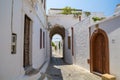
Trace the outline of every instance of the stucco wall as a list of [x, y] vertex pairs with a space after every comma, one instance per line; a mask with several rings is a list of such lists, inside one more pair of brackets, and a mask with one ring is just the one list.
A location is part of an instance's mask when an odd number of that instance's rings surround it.
[[71, 40], [71, 34], [70, 36], [68, 31], [67, 29], [65, 36], [66, 36], [65, 39], [65, 62], [69, 64], [73, 64], [73, 60], [71, 50], [73, 48], [68, 49], [68, 35], [70, 38], [70, 42]]
[[[0, 38], [1, 36], [0, 41], [0, 65], [1, 63], [0, 68], [0, 79], [3, 80], [11, 80], [17, 76], [20, 75], [21, 71], [21, 55], [22, 57], [21, 52], [22, 54], [21, 47], [21, 40], [20, 42], [21, 37], [18, 37], [17, 40], [18, 41], [17, 44], [17, 51], [15, 55], [13, 54], [11, 54], [11, 12], [12, 0], [1, 0], [0, 3], [0, 18], [1, 16], [0, 21], [1, 26], [0, 29], [1, 27], [0, 32]], [[16, 17], [16, 22], [18, 23], [13, 24], [13, 28], [15, 26], [19, 27], [14, 29], [16, 29], [15, 33], [16, 31], [17, 35], [17, 36], [21, 35], [21, 30], [20, 32], [21, 28], [20, 29], [21, 25], [21, 12], [19, 14], [17, 11], [15, 12], [18, 13], [15, 17]], [[16, 10], [16, 8], [21, 11], [21, 8], [19, 8], [22, 6], [22, 2], [18, 0], [14, 2], [19, 2], [19, 4], [16, 4], [20, 7], [17, 7], [14, 9]], [[19, 21], [19, 26], [18, 24]]]
[[70, 25], [72, 26], [66, 29], [69, 31], [68, 32], [68, 36], [69, 34], [71, 37], [71, 51], [67, 51], [72, 54], [72, 39], [71, 27], [74, 27], [73, 28], [73, 50], [74, 56], [72, 56], [73, 62], [75, 64], [80, 65], [80, 66], [85, 68], [89, 70], [90, 70], [90, 64], [88, 64], [88, 59], [90, 59], [90, 57], [89, 52], [90, 54], [89, 45], [89, 27], [90, 25], [95, 23], [92, 19], [92, 17], [105, 17], [103, 13], [97, 12], [99, 13], [93, 12], [91, 12], [91, 15], [87, 17], [86, 16], [85, 14], [82, 14], [82, 20], [75, 24]]
[[[1, 0], [0, 3], [0, 22], [1, 26], [0, 33], [1, 38], [0, 39], [0, 65], [0, 80], [14, 80], [21, 76], [24, 76], [25, 70], [24, 72], [23, 63], [23, 53], [24, 29], [24, 19], [25, 13], [32, 21], [31, 27], [32, 31], [32, 45], [31, 49], [32, 53], [32, 64], [33, 68], [39, 68], [44, 62], [46, 58], [46, 54], [47, 50], [46, 49], [47, 47], [40, 49], [39, 45], [40, 41], [40, 29], [41, 27], [43, 32], [44, 31], [46, 35], [45, 37], [46, 39], [47, 34], [45, 28], [46, 27], [47, 27], [46, 23], [46, 19], [44, 13], [45, 12], [39, 13], [44, 10], [40, 9], [37, 11], [35, 11], [35, 10], [27, 0], [14, 0], [13, 9], [13, 17], [12, 28], [11, 25], [11, 18], [12, 4], [12, 0], [6, 1], [8, 0]], [[11, 54], [11, 36], [12, 32], [17, 34], [17, 50], [16, 54]], [[37, 15], [40, 14], [41, 14], [41, 16]], [[45, 43], [46, 45], [46, 42]]]
[[89, 64], [87, 63], [87, 59], [89, 59], [89, 28], [88, 28], [90, 24], [90, 18], [85, 18], [87, 19], [83, 20], [77, 24], [73, 25], [73, 40], [74, 54], [73, 59], [74, 57], [74, 63], [81, 66], [81, 67], [85, 68], [89, 70]]
[[53, 26], [56, 24], [62, 25], [66, 30], [67, 28], [72, 27], [70, 26], [79, 22], [79, 19], [78, 18], [74, 18], [73, 15], [48, 15], [48, 22]]
[[[112, 74], [116, 76], [117, 78], [117, 80], [120, 80], [120, 71], [119, 73], [120, 69], [120, 63], [119, 65], [120, 57], [120, 48], [119, 50], [120, 46], [120, 35], [119, 37], [120, 31], [120, 21], [119, 23], [120, 19], [120, 15], [116, 16], [114, 16], [106, 20], [99, 23], [97, 24], [99, 24], [99, 28], [105, 31], [107, 34], [109, 41], [109, 60], [110, 66], [109, 64], [110, 68], [110, 74]], [[92, 27], [91, 25], [91, 32], [93, 32], [95, 28], [94, 24]]]

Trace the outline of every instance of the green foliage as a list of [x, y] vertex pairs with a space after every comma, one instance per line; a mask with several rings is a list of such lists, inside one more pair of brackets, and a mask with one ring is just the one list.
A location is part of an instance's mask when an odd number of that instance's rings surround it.
[[104, 19], [106, 18], [104, 17], [100, 17], [102, 18], [96, 17], [92, 17], [92, 18], [94, 22], [103, 20]]
[[72, 8], [67, 6], [66, 7], [62, 9], [62, 11], [63, 9], [62, 14], [69, 15], [67, 14], [72, 14]]
[[59, 50], [61, 48], [60, 41], [59, 42]]
[[57, 50], [57, 46], [53, 46], [55, 47], [55, 50]]
[[54, 42], [51, 42], [53, 48], [54, 47], [56, 46]]
[[62, 9], [62, 13], [60, 14], [70, 15], [68, 14], [73, 14], [73, 15], [78, 17], [79, 16], [83, 13], [79, 12], [77, 12], [75, 8], [73, 8], [66, 6], [66, 7]]
[[57, 50], [57, 47], [54, 42], [51, 42], [52, 47], [56, 48], [54, 49]]
[[78, 17], [82, 15], [82, 13], [80, 12], [75, 12], [77, 11], [73, 12], [74, 17]]
[[87, 17], [92, 14], [89, 12], [85, 12], [85, 14]]

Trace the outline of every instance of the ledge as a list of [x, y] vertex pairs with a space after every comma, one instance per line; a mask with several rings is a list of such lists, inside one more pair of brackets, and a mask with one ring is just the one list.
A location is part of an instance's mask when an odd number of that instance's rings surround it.
[[47, 61], [46, 61], [37, 69], [35, 69], [31, 66], [25, 68], [25, 75], [31, 76], [37, 74], [39, 71], [40, 73], [41, 68], [44, 66]]
[[25, 75], [28, 75], [29, 76], [37, 74], [39, 71], [39, 69], [35, 69], [31, 67], [28, 67], [25, 71]]

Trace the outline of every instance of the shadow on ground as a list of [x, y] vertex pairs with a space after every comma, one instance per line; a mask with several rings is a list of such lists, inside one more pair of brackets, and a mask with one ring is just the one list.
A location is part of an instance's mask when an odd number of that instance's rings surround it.
[[61, 65], [65, 65], [65, 63], [64, 63], [62, 58], [56, 57], [51, 57], [51, 60], [48, 68], [46, 72], [46, 74], [50, 76], [52, 80], [63, 80], [63, 75], [62, 77], [61, 68], [60, 70], [58, 66]]

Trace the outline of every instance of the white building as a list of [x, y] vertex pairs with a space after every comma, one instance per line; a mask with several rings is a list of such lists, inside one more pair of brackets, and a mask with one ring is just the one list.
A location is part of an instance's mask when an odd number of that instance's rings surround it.
[[92, 11], [90, 16], [85, 15], [85, 12], [81, 10], [77, 10], [83, 13], [82, 14], [81, 16], [77, 17], [71, 14], [72, 15], [67, 15], [59, 14], [61, 9], [52, 9], [50, 10], [50, 14], [48, 16], [48, 28], [47, 26], [47, 22], [45, 10], [45, 0], [11, 0], [7, 1], [5, 0], [1, 0], [0, 3], [0, 22], [1, 26], [0, 33], [0, 65], [0, 80], [36, 80], [40, 78], [42, 72], [43, 73], [44, 73], [46, 69], [49, 62], [50, 55], [52, 55], [48, 53], [51, 52], [50, 42], [51, 42], [53, 35], [57, 34], [61, 35], [63, 44], [63, 57], [64, 61], [70, 64], [76, 64], [94, 73], [101, 74], [108, 73], [113, 75], [116, 76], [117, 80], [120, 80], [120, 65], [118, 62], [120, 58], [120, 53], [119, 55], [120, 49], [120, 39], [119, 35], [120, 31], [120, 7], [118, 4], [113, 16], [102, 21], [98, 22], [95, 23], [92, 18], [95, 17], [101, 17], [99, 18], [106, 17], [101, 13], [92, 13]]
[[0, 30], [0, 72], [0, 80], [36, 80], [42, 75], [38, 72], [45, 72], [45, 66], [43, 70], [41, 66], [46, 65], [47, 61], [49, 61], [49, 56], [47, 50], [49, 50], [49, 48], [47, 44], [50, 44], [45, 40], [49, 40], [48, 35], [46, 28], [47, 28], [46, 15], [45, 11], [46, 7], [45, 0], [0, 0], [0, 25], [1, 23]]
[[69, 31], [69, 33], [73, 40], [73, 41], [70, 42], [73, 43], [74, 53], [74, 63], [81, 66], [82, 67], [88, 70], [93, 73], [101, 75], [107, 73], [115, 76], [116, 78], [116, 80], [120, 80], [120, 66], [119, 62], [120, 58], [119, 55], [120, 49], [120, 36], [119, 38], [120, 30], [120, 12], [119, 14], [120, 9], [118, 9], [119, 6], [117, 6], [117, 12], [116, 10], [114, 16], [107, 18], [104, 20], [94, 23], [94, 24], [90, 22], [90, 17], [72, 26], [73, 30], [72, 32], [70, 28]]

